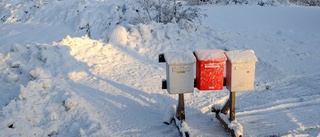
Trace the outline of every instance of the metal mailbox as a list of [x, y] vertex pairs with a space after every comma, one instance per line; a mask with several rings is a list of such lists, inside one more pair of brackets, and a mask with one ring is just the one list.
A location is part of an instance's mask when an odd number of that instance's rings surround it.
[[212, 49], [210, 50], [197, 50], [195, 51], [195, 55], [197, 60], [196, 65], [196, 87], [200, 90], [219, 90], [223, 89], [224, 75], [224, 69], [225, 63], [227, 59], [224, 53], [224, 51], [216, 49]]
[[171, 94], [192, 93], [193, 93], [194, 89], [194, 83], [195, 63], [196, 59], [191, 51], [189, 52], [169, 52], [164, 54], [164, 56], [166, 63], [166, 69], [167, 87], [167, 91]]
[[231, 92], [242, 91], [252, 91], [254, 88], [255, 65], [255, 64], [258, 60], [256, 56], [254, 55], [254, 51], [252, 50], [245, 50], [243, 51], [237, 50], [235, 51], [230, 51], [226, 52], [226, 55], [228, 59], [226, 67], [226, 83], [227, 89], [231, 91]]

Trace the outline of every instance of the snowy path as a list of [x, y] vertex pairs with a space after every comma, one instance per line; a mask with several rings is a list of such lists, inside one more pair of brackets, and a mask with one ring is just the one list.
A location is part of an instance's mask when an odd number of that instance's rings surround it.
[[[237, 112], [238, 119], [243, 125], [245, 129], [247, 135], [263, 136], [282, 135], [297, 133], [302, 134], [300, 135], [307, 134], [311, 136], [318, 136], [320, 126], [318, 125], [320, 121], [320, 116], [318, 115], [320, 112], [319, 108], [320, 100], [319, 85], [314, 82], [309, 81], [320, 81], [319, 74], [314, 77], [302, 77], [295, 79], [283, 81], [285, 83], [272, 84], [271, 90], [263, 91], [257, 91], [257, 93], [246, 93], [238, 96], [238, 114]], [[287, 129], [291, 129], [287, 131]]]

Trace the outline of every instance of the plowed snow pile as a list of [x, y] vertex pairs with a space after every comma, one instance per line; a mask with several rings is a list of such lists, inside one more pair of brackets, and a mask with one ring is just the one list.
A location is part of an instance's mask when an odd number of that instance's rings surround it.
[[[201, 25], [183, 20], [178, 23], [172, 23], [164, 24], [152, 22], [145, 24], [132, 24], [133, 18], [131, 13], [135, 10], [131, 1], [93, 0], [84, 0], [76, 1], [66, 0], [8, 1], [0, 0], [0, 130], [1, 136], [158, 136], [180, 136], [174, 125], [165, 125], [162, 120], [168, 109], [177, 104], [177, 96], [168, 94], [166, 90], [161, 90], [161, 81], [166, 78], [165, 65], [158, 63], [158, 54], [173, 51], [193, 51], [197, 49], [209, 49], [236, 50], [253, 49], [259, 60], [256, 67], [255, 92], [242, 92], [237, 94], [237, 121], [243, 125], [244, 136], [320, 136], [320, 111], [319, 107], [320, 101], [320, 72], [319, 56], [320, 50], [320, 8], [296, 7], [276, 7], [202, 6], [209, 16]], [[230, 92], [225, 89], [221, 91], [200, 91], [196, 89], [194, 94], [186, 94], [185, 99], [188, 128], [192, 136], [228, 136], [209, 108], [214, 104], [224, 104]], [[263, 15], [269, 20], [271, 24], [264, 24], [263, 17], [257, 15]], [[270, 11], [281, 10], [276, 14]], [[239, 23], [232, 20], [238, 18]]]

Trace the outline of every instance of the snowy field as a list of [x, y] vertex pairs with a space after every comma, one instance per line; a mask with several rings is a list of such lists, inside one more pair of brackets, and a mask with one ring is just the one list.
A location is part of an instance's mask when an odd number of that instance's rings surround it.
[[[170, 51], [193, 51], [197, 49], [221, 49], [226, 51], [250, 49], [254, 50], [259, 61], [256, 65], [255, 91], [237, 93], [236, 120], [244, 127], [244, 136], [257, 137], [291, 136], [315, 137], [320, 136], [320, 57], [320, 7], [302, 7], [296, 6], [288, 7], [228, 6], [200, 6], [208, 16], [203, 20], [201, 25], [195, 25], [185, 21], [174, 24], [164, 24], [154, 23], [130, 25], [131, 11], [118, 10], [124, 2], [99, 0], [61, 1], [44, 2], [40, 1], [27, 1], [23, 3], [13, 0], [8, 1], [0, 0], [0, 132], [0, 136], [103, 136], [142, 136], [146, 137], [155, 136], [180, 136], [174, 125], [163, 125], [163, 117], [172, 106], [177, 104], [177, 96], [168, 94], [166, 90], [161, 90], [161, 81], [166, 78], [165, 65], [158, 63], [158, 54]], [[196, 89], [194, 93], [185, 95], [186, 115], [189, 130], [191, 135], [204, 137], [215, 136], [223, 137], [228, 135], [209, 108], [215, 104], [223, 104], [228, 97], [229, 92], [225, 89], [221, 91], [200, 91]], [[91, 25], [89, 34], [87, 24]]]

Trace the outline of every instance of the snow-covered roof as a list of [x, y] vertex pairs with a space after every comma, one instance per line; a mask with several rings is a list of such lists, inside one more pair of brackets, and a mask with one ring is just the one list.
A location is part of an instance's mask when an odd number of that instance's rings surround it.
[[168, 52], [164, 54], [165, 59], [168, 64], [171, 65], [177, 65], [182, 64], [180, 65], [186, 64], [190, 64], [195, 63], [196, 60], [193, 53], [190, 51], [184, 52], [178, 51], [180, 52]]
[[233, 51], [230, 51], [226, 52], [226, 55], [229, 61], [232, 62], [238, 63], [249, 62], [257, 62], [258, 60], [256, 56], [254, 55], [254, 51], [252, 50], [237, 50]]
[[203, 49], [201, 50], [196, 50], [195, 53], [197, 59], [201, 61], [226, 61], [227, 59], [224, 53], [225, 52], [219, 49]]

